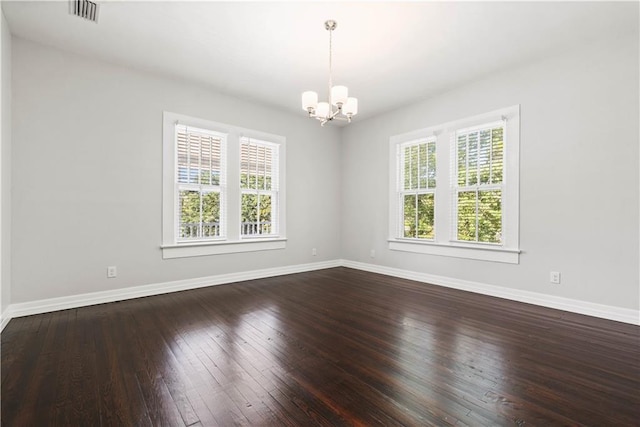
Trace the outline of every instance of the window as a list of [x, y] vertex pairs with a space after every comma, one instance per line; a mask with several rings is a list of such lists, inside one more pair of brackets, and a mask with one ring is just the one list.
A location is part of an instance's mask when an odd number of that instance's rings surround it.
[[389, 248], [395, 250], [512, 263], [519, 263], [518, 231], [519, 177], [519, 105], [392, 137], [390, 143], [390, 199]]
[[177, 237], [178, 241], [183, 241], [221, 237], [225, 234], [221, 226], [221, 208], [224, 186], [220, 178], [225, 176], [224, 158], [222, 154], [226, 141], [226, 135], [201, 129], [178, 124], [175, 128], [176, 132], [177, 159], [176, 190], [178, 194], [178, 218], [177, 222], [178, 230]]
[[504, 153], [504, 124], [501, 122], [474, 129], [456, 131], [456, 138], [457, 164], [456, 173], [457, 178], [454, 182], [457, 240], [500, 244], [502, 240], [502, 208]]
[[435, 137], [426, 140], [412, 141], [401, 146], [400, 151], [400, 164], [402, 168], [400, 199], [399, 205], [402, 209], [403, 226], [403, 238], [434, 239], [434, 212], [436, 177]]
[[279, 136], [176, 114], [165, 112], [163, 116], [163, 240], [162, 249], [164, 258], [172, 258], [285, 248], [285, 207], [284, 174], [285, 138]]
[[278, 155], [277, 145], [265, 141], [253, 140], [249, 138], [241, 138], [240, 165], [241, 207], [241, 233], [242, 237], [253, 236], [277, 235], [277, 220], [278, 181], [277, 177]]

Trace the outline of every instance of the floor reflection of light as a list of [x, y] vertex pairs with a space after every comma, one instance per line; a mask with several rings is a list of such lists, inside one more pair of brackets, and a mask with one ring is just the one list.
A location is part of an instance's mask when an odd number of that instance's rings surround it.
[[425, 383], [432, 384], [435, 379], [434, 375], [436, 374], [429, 363], [426, 363], [426, 359], [433, 358], [434, 350], [438, 344], [435, 337], [433, 325], [430, 325], [412, 318], [409, 314], [405, 314], [402, 320], [402, 327], [400, 335], [400, 351], [398, 356], [399, 366], [399, 375], [421, 383]]
[[423, 320], [418, 320], [409, 313], [404, 314], [400, 336], [396, 379], [407, 385], [402, 390], [406, 393], [397, 395], [396, 399], [414, 399], [425, 405], [432, 405], [437, 401], [437, 407], [443, 409], [444, 415], [456, 413], [459, 400], [476, 401], [484, 396], [468, 395], [473, 390], [486, 390], [496, 385], [504, 375], [507, 366], [504, 357], [504, 349], [501, 344], [492, 342], [491, 335], [483, 335], [483, 331], [465, 324], [464, 319], [450, 318], [433, 319], [433, 323]]
[[454, 347], [452, 353], [457, 366], [470, 378], [494, 383], [504, 376], [504, 372], [507, 367], [504, 357], [504, 347], [499, 343], [495, 343], [491, 342], [492, 335], [488, 333], [486, 335], [481, 331], [476, 328], [471, 328], [461, 322], [457, 327], [458, 332], [454, 337]]
[[252, 347], [257, 347], [252, 350], [248, 348], [248, 351], [252, 351], [251, 357], [260, 359], [260, 366], [263, 366], [263, 372], [268, 370], [271, 366], [278, 366], [282, 365], [282, 358], [287, 356], [286, 347], [287, 343], [282, 333], [281, 326], [281, 322], [277, 315], [277, 307], [273, 306], [263, 307], [242, 314], [236, 327], [236, 331], [237, 335]]

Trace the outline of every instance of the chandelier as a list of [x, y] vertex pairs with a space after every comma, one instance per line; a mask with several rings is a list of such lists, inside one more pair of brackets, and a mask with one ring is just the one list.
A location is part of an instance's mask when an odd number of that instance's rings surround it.
[[325, 27], [329, 32], [329, 70], [328, 93], [328, 102], [318, 102], [318, 94], [314, 91], [307, 91], [302, 93], [302, 106], [303, 110], [307, 111], [310, 118], [314, 118], [320, 121], [322, 126], [328, 122], [334, 120], [340, 120], [350, 122], [353, 116], [357, 114], [358, 108], [358, 98], [348, 97], [348, 87], [339, 85], [333, 86], [332, 81], [332, 33], [338, 25], [335, 20], [326, 20]]

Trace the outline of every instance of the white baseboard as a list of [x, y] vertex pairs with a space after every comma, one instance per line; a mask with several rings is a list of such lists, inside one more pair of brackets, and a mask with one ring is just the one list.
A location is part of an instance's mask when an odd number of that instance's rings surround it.
[[12, 317], [10, 313], [10, 307], [8, 307], [5, 311], [0, 314], [0, 330], [1, 332], [11, 319]]
[[161, 294], [237, 282], [330, 268], [342, 266], [340, 260], [329, 261], [280, 267], [234, 273], [190, 279], [154, 284], [62, 297], [34, 301], [23, 303], [11, 304], [2, 315], [1, 331], [12, 318], [55, 311], [93, 305]]
[[344, 266], [350, 268], [456, 289], [532, 304], [636, 325], [640, 325], [640, 311], [633, 310], [582, 301], [527, 291], [507, 288], [476, 282], [353, 261], [347, 260], [333, 260], [323, 262], [295, 265], [182, 280], [105, 291], [12, 304], [0, 315], [0, 332], [12, 318], [98, 304], [156, 295], [173, 292], [244, 281]]
[[507, 288], [476, 282], [416, 272], [354, 261], [342, 260], [341, 265], [345, 267], [397, 277], [440, 286], [472, 292], [541, 306], [611, 320], [632, 324], [640, 326], [640, 311], [577, 300], [528, 291]]

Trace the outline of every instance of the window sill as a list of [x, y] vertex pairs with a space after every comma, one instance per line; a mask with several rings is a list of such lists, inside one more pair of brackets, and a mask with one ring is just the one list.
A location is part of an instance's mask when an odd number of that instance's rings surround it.
[[168, 245], [162, 245], [163, 259], [168, 259], [190, 257], [236, 253], [270, 250], [283, 249], [286, 247], [286, 238], [261, 238], [257, 239], [244, 239], [241, 241], [220, 241], [198, 242], [191, 242]]
[[420, 242], [397, 239], [389, 239], [389, 249], [392, 250], [425, 254], [443, 256], [480, 260], [516, 264], [520, 263], [519, 262], [520, 249], [508, 249], [501, 247], [496, 247], [480, 245], [476, 246], [454, 243], [447, 244], [432, 242]]

